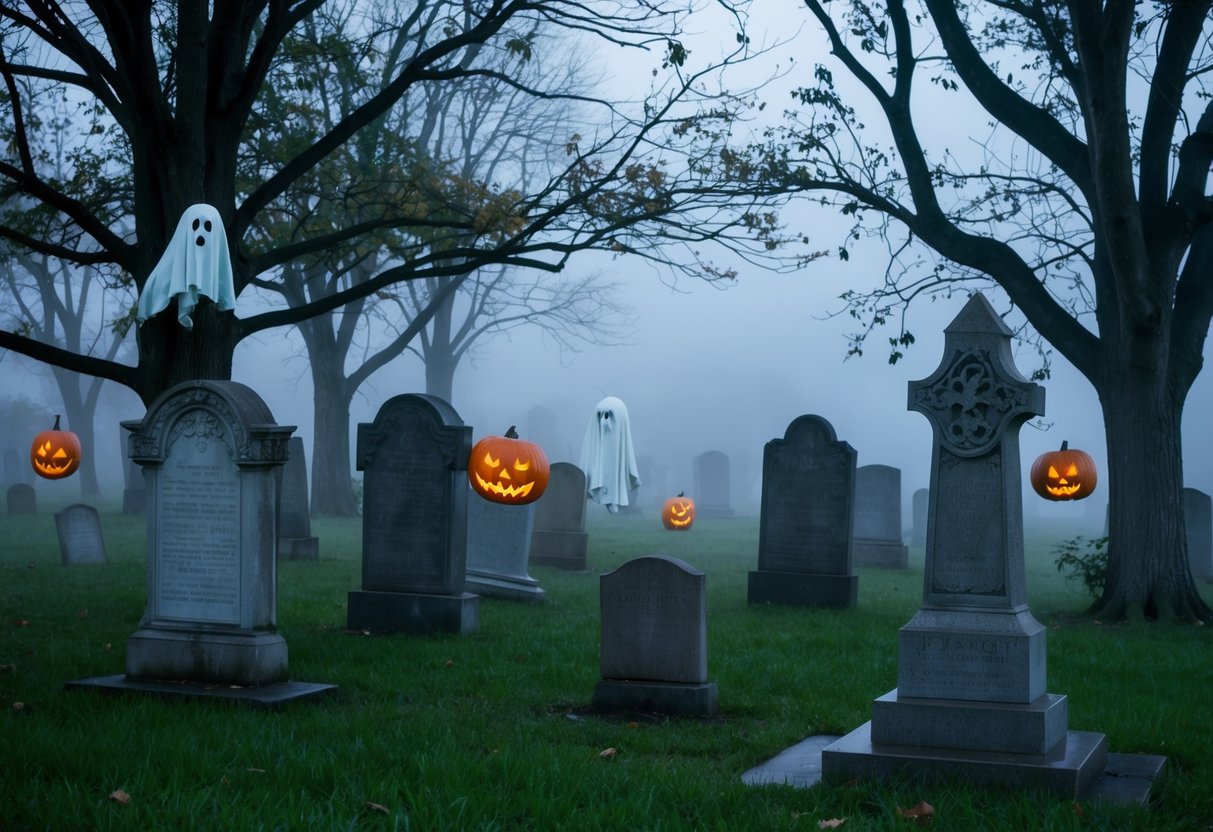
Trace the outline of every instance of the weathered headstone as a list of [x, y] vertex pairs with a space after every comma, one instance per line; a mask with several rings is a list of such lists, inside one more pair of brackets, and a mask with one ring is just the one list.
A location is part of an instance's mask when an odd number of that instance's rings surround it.
[[300, 560], [313, 561], [318, 560], [318, 538], [311, 535], [308, 490], [308, 479], [303, 438], [293, 436], [289, 442], [289, 457], [281, 469], [281, 487], [279, 498], [278, 557], [284, 560]]
[[14, 448], [9, 447], [4, 450], [3, 459], [4, 483], [6, 486], [22, 482], [24, 481], [21, 456], [19, 452]]
[[591, 705], [597, 710], [636, 710], [686, 714], [713, 715], [717, 709], [717, 685], [707, 681], [706, 575], [677, 558], [655, 555], [635, 559], [600, 577], [601, 640], [600, 661], [601, 681], [596, 685]]
[[577, 571], [586, 570], [587, 538], [586, 530], [586, 477], [580, 468], [572, 463], [556, 462], [551, 465], [548, 486], [543, 495], [534, 503], [535, 507], [531, 540], [530, 563]]
[[911, 544], [915, 546], [925, 545], [929, 492], [928, 488], [919, 488], [912, 494], [912, 521]]
[[764, 449], [763, 482], [760, 513], [758, 571], [749, 572], [748, 597], [749, 604], [770, 603], [793, 605], [855, 607], [858, 577], [853, 574], [851, 546], [852, 503], [857, 454], [847, 442], [837, 440], [833, 427], [824, 418], [804, 414], [791, 422], [782, 439], [769, 440]]
[[728, 455], [719, 451], [708, 451], [694, 457], [692, 466], [693, 496], [696, 503], [697, 517], [733, 517], [731, 499], [730, 468]]
[[287, 644], [276, 630], [277, 600], [275, 546], [276, 467], [285, 461], [291, 426], [277, 426], [267, 406], [253, 390], [237, 382], [204, 380], [181, 383], [165, 392], [151, 405], [142, 421], [122, 423], [130, 432], [130, 454], [143, 467], [148, 487], [147, 538], [148, 555], [147, 606], [138, 630], [127, 641], [126, 674], [68, 682], [69, 687], [101, 688], [174, 696], [229, 699], [262, 704], [276, 704], [329, 691], [333, 685], [288, 681]]
[[1026, 605], [1018, 431], [1025, 420], [1044, 413], [1044, 389], [1024, 379], [1014, 366], [1010, 348], [1011, 333], [983, 296], [977, 293], [945, 331], [945, 359], [932, 376], [909, 385], [909, 409], [923, 413], [932, 424], [934, 440], [930, 483], [923, 604], [899, 634], [898, 687], [873, 702], [872, 720], [823, 750], [822, 761], [825, 776], [886, 778], [906, 773], [927, 777], [959, 777], [978, 782], [1041, 786], [1076, 798], [1103, 773], [1107, 755], [1104, 734], [1068, 731], [1067, 697], [1046, 692], [1046, 632]]
[[535, 504], [513, 505], [493, 503], [472, 492], [468, 494], [466, 590], [479, 595], [521, 601], [542, 602], [546, 593], [528, 573], [528, 566]]
[[467, 531], [467, 462], [472, 446], [472, 428], [464, 424], [452, 406], [439, 398], [421, 394], [402, 394], [384, 402], [373, 422], [358, 425], [356, 467], [364, 472], [363, 515], [362, 588], [349, 593], [347, 618], [350, 629], [421, 634], [436, 632], [467, 634], [479, 629], [479, 597], [465, 591]]
[[36, 493], [34, 487], [25, 483], [18, 483], [9, 487], [6, 492], [7, 504], [7, 513], [13, 515], [36, 514]]
[[102, 564], [108, 563], [98, 512], [96, 508], [85, 504], [71, 504], [55, 514], [55, 522], [63, 566]]
[[900, 469], [884, 465], [867, 465], [856, 468], [854, 505], [853, 550], [854, 563], [858, 566], [872, 566], [884, 568], [903, 569], [908, 565], [908, 548], [902, 541]]
[[121, 462], [124, 473], [124, 484], [122, 513], [130, 515], [143, 514], [146, 509], [146, 485], [143, 470], [129, 454], [129, 432], [126, 426], [138, 422], [126, 422], [119, 425], [120, 440], [119, 444], [122, 458]]
[[1209, 580], [1213, 579], [1213, 501], [1209, 495], [1194, 488], [1184, 488], [1184, 517], [1186, 532], [1189, 562], [1194, 578]]

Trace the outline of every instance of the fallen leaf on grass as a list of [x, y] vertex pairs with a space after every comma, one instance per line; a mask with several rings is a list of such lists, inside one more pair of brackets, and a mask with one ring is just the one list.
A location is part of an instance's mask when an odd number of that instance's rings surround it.
[[454, 663], [453, 659], [448, 659], [445, 663], [445, 667], [453, 667]]
[[81, 620], [88, 618], [89, 612], [87, 608], [79, 610], [77, 617]]
[[384, 805], [368, 801], [364, 804], [366, 809], [384, 814], [389, 814], [389, 809]]
[[13, 711], [18, 712], [22, 711], [25, 706], [24, 702], [17, 701], [12, 703], [12, 707]]
[[630, 729], [637, 729], [638, 727], [638, 722], [634, 721], [632, 721], [627, 723], [627, 727]]
[[818, 827], [821, 829], [832, 829], [840, 827], [846, 822], [846, 818], [833, 818], [831, 819], [825, 819], [818, 821]]
[[25, 619], [17, 619], [12, 622], [13, 626], [20, 627], [24, 627], [29, 625], [29, 621]]
[[600, 758], [610, 758], [614, 756], [618, 753], [616, 747], [609, 747], [598, 753]]
[[112, 649], [112, 643], [107, 643], [103, 646], [103, 650], [106, 652], [110, 652]]
[[115, 802], [125, 805], [130, 803], [131, 799], [130, 795], [120, 788], [108, 794], [108, 799]]
[[1075, 815], [1081, 817], [1085, 815], [1085, 811], [1079, 802], [1074, 802], [1072, 806], [1072, 810]]
[[246, 767], [245, 771], [255, 773], [265, 773], [265, 769], [253, 767]]
[[0, 674], [10, 673], [15, 672], [16, 668], [16, 664], [0, 664]]
[[927, 826], [932, 822], [935, 811], [934, 807], [924, 801], [920, 801], [918, 804], [908, 809], [897, 807], [896, 811], [899, 816], [912, 820], [919, 826]]

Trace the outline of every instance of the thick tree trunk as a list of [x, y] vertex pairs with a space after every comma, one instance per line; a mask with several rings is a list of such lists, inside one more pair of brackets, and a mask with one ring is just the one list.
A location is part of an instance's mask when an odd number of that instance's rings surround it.
[[[331, 351], [309, 349], [313, 385], [314, 420], [311, 513], [315, 516], [358, 517], [358, 509], [353, 490], [349, 415], [350, 397], [346, 392], [346, 381], [341, 360]], [[305, 322], [309, 326], [321, 322]]]
[[425, 353], [425, 367], [426, 393], [440, 398], [453, 405], [453, 379], [457, 362], [448, 350], [441, 349], [434, 345]]
[[1111, 373], [1100, 395], [1107, 439], [1109, 511], [1109, 567], [1103, 596], [1092, 606], [1091, 613], [1110, 619], [1143, 616], [1148, 619], [1172, 616], [1182, 621], [1211, 620], [1213, 613], [1198, 594], [1189, 566], [1183, 518], [1183, 481], [1180, 422], [1184, 399], [1153, 377], [1145, 378], [1128, 367], [1124, 373]]
[[149, 406], [160, 395], [177, 384], [198, 379], [230, 380], [234, 350], [238, 339], [238, 324], [232, 311], [222, 312], [204, 295], [192, 312], [193, 329], [187, 330], [178, 322], [176, 301], [171, 302], [165, 310], [144, 322], [137, 331], [140, 360], [138, 371], [138, 392], [145, 406]]
[[98, 498], [101, 493], [97, 477], [94, 414], [95, 408], [88, 407], [79, 387], [83, 379], [77, 374], [53, 366], [53, 373], [63, 404], [66, 421], [64, 426], [77, 434], [81, 444], [82, 456], [78, 472], [81, 496], [85, 500]]

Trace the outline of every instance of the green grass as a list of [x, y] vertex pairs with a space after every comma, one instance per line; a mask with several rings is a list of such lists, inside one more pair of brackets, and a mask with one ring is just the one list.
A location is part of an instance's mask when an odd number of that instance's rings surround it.
[[[359, 586], [359, 522], [318, 521], [322, 561], [280, 565], [279, 623], [289, 646], [292, 678], [340, 685], [332, 697], [267, 711], [214, 702], [164, 700], [63, 690], [65, 680], [122, 672], [125, 644], [143, 611], [144, 594], [143, 520], [103, 514], [109, 566], [61, 568], [51, 515], [28, 518], [0, 516], [0, 665], [16, 666], [0, 673], [0, 830], [603, 829], [817, 830], [819, 820], [846, 817], [845, 830], [915, 828], [895, 811], [924, 799], [936, 808], [935, 830], [1213, 829], [1213, 635], [1204, 628], [1171, 624], [1103, 626], [1079, 615], [1087, 603], [1052, 567], [1052, 538], [1029, 539], [1028, 592], [1036, 616], [1049, 627], [1049, 690], [1070, 696], [1070, 728], [1105, 732], [1112, 751], [1166, 754], [1169, 766], [1150, 809], [1083, 804], [1079, 815], [1070, 802], [1039, 793], [910, 783], [748, 788], [740, 774], [812, 733], [845, 733], [869, 718], [870, 701], [896, 685], [896, 631], [919, 605], [922, 551], [907, 572], [861, 571], [859, 609], [844, 611], [746, 606], [746, 573], [756, 565], [757, 522], [700, 520], [689, 534], [654, 530], [655, 516], [593, 519], [589, 574], [532, 568], [549, 599], [537, 607], [483, 598], [480, 633], [467, 637], [364, 636], [345, 632], [345, 593]], [[585, 713], [598, 673], [598, 575], [636, 556], [654, 552], [681, 558], [708, 573], [709, 676], [719, 684], [721, 714], [712, 720], [593, 716]], [[107, 798], [118, 788], [131, 795], [126, 806]]]

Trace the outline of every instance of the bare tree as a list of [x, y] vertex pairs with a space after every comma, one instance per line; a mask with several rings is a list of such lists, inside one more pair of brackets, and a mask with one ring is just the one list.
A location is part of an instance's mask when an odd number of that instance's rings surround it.
[[[1108, 617], [1173, 614], [1184, 620], [1209, 620], [1213, 614], [1196, 591], [1188, 565], [1182, 514], [1181, 414], [1186, 396], [1202, 365], [1202, 350], [1213, 311], [1213, 202], [1207, 189], [1213, 150], [1213, 112], [1205, 82], [1212, 67], [1210, 0], [1090, 3], [1054, 0], [826, 2], [803, 0], [827, 37], [834, 62], [816, 66], [811, 83], [795, 94], [805, 108], [765, 146], [744, 157], [747, 176], [785, 184], [855, 218], [841, 255], [866, 232], [887, 240], [893, 255], [883, 286], [846, 295], [852, 313], [871, 324], [884, 322], [922, 295], [954, 291], [965, 281], [995, 281], [1034, 329], [1088, 378], [1100, 396], [1107, 438], [1111, 521], [1107, 585], [1092, 611]], [[981, 157], [966, 159], [953, 132], [939, 148], [941, 106], [949, 108], [948, 125], [964, 111], [967, 94], [990, 122]], [[892, 341], [894, 361], [914, 337], [904, 327]], [[845, 96], [834, 73], [857, 82]], [[920, 256], [925, 247], [943, 259], [933, 266]], [[888, 129], [887, 138], [870, 136], [870, 123]]]

